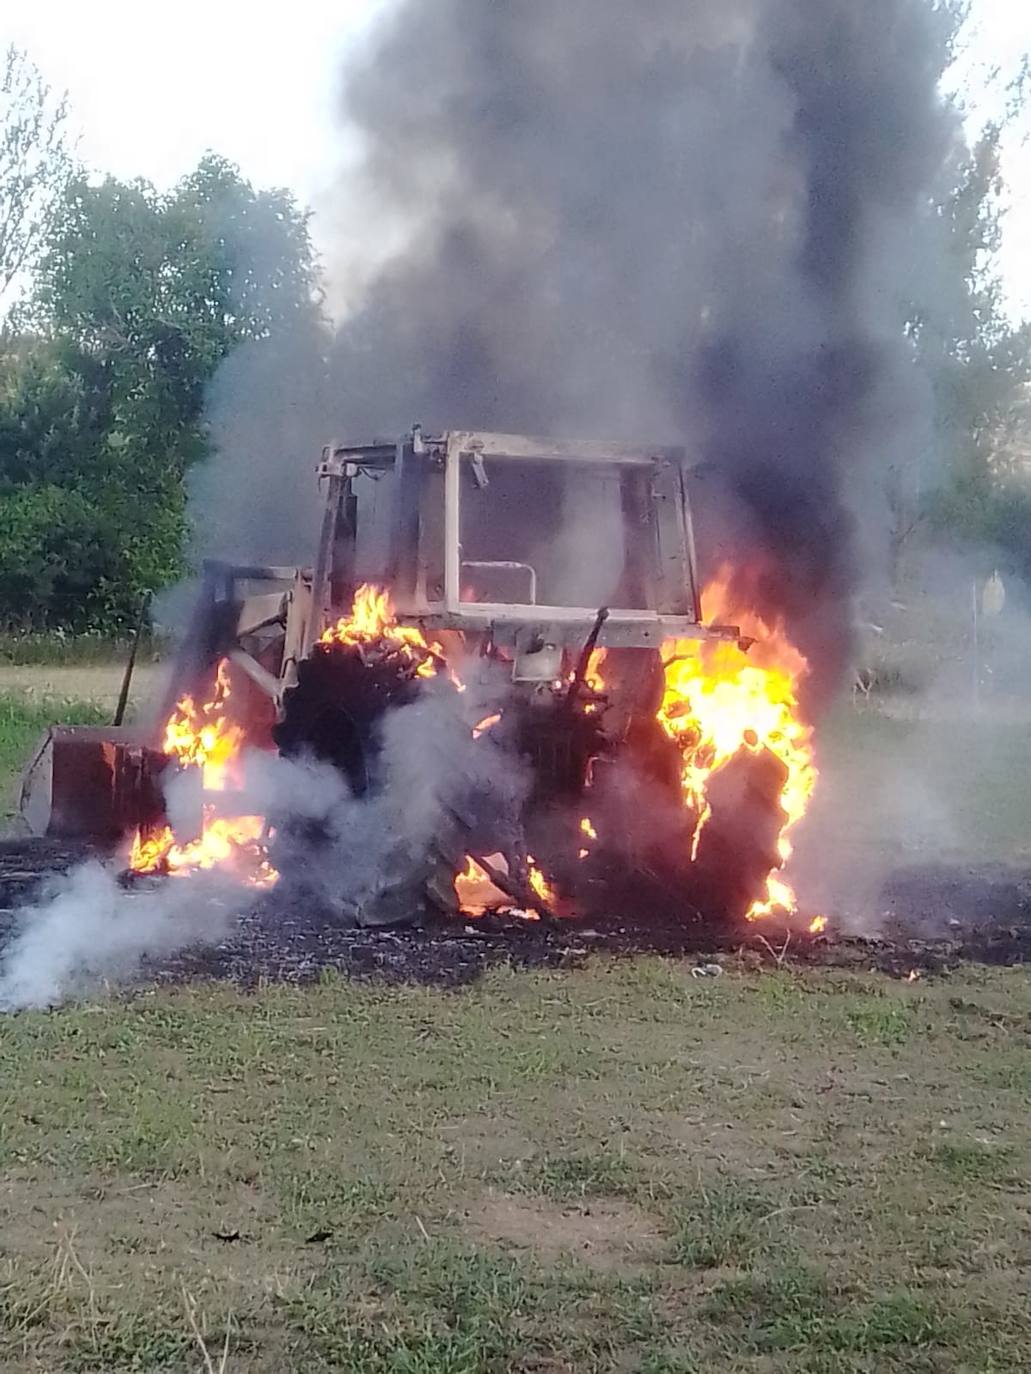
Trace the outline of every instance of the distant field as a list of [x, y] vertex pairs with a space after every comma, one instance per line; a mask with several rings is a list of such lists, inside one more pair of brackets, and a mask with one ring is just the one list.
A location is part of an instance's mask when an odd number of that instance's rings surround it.
[[883, 849], [921, 859], [1026, 857], [1031, 849], [1031, 714], [1002, 714], [987, 704], [979, 715], [949, 717], [901, 717], [870, 708], [843, 707], [818, 735], [818, 758], [821, 768], [820, 807], [827, 819], [821, 826], [826, 842]]
[[[17, 665], [0, 661], [0, 827], [12, 814], [16, 781], [36, 740], [50, 724], [104, 724], [112, 722], [125, 668], [123, 664]], [[149, 662], [135, 671], [129, 702], [129, 717], [146, 709], [162, 685], [162, 667]]]
[[[57, 633], [28, 633], [16, 634], [0, 632], [0, 663], [20, 665], [107, 665], [113, 663], [124, 663], [130, 652], [131, 639], [88, 634], [72, 635]], [[141, 663], [157, 661], [169, 648], [168, 640], [145, 634], [138, 647], [138, 658]]]
[[[113, 710], [119, 694], [124, 671], [123, 663], [91, 664], [42, 664], [36, 665], [10, 664], [0, 660], [0, 695], [19, 695], [38, 701], [48, 698], [89, 702]], [[131, 699], [137, 705], [145, 703], [160, 684], [162, 668], [155, 664], [142, 664], [134, 673]]]
[[695, 981], [685, 965], [647, 958], [555, 974], [495, 973], [466, 991], [386, 990], [329, 980], [309, 990], [198, 987], [2, 1022], [0, 1368], [51, 1370], [367, 1371], [371, 1374], [477, 1374], [481, 1371], [838, 1372], [1026, 1370], [1031, 1328], [1028, 1273], [1031, 1260], [1031, 987], [1023, 971], [970, 971], [941, 982], [906, 985], [871, 977], [761, 973]]

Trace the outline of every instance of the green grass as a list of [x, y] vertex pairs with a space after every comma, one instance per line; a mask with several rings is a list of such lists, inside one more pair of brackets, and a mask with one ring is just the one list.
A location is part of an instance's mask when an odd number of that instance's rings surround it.
[[994, 718], [990, 703], [978, 719], [896, 719], [869, 709], [842, 708], [819, 735], [819, 759], [824, 797], [834, 797], [833, 814], [848, 817], [850, 844], [895, 851], [900, 840], [935, 861], [952, 852], [981, 860], [1026, 855], [1031, 851], [1031, 790], [1024, 784], [1031, 767], [1031, 731], [1026, 722]]
[[[55, 632], [0, 632], [0, 664], [35, 666], [70, 665], [83, 666], [124, 662], [130, 652], [131, 637], [90, 633], [70, 634]], [[160, 636], [145, 635], [140, 645], [137, 660], [142, 663], [155, 661], [168, 650], [167, 640]]]
[[60, 723], [91, 725], [109, 723], [110, 712], [94, 703], [49, 699], [36, 700], [17, 693], [0, 694], [0, 820], [10, 816], [15, 803], [15, 785], [34, 743], [50, 725]]
[[0, 1366], [58, 1371], [201, 1369], [203, 1343], [217, 1369], [228, 1332], [229, 1371], [355, 1370], [389, 1374], [531, 1370], [751, 1371], [1019, 1370], [1027, 1367], [1031, 1152], [1022, 1066], [1031, 1047], [1031, 986], [1021, 971], [973, 971], [916, 986], [845, 974], [728, 973], [716, 985], [701, 984], [679, 963], [650, 959], [555, 973], [496, 972], [462, 992], [356, 986], [332, 975], [307, 990], [266, 986], [250, 996], [220, 985], [169, 990], [4, 1020], [0, 1042]]
[[[699, 982], [680, 964], [648, 958], [551, 975], [500, 971], [461, 993], [356, 986], [330, 973], [311, 989], [192, 987], [0, 1022], [0, 1369], [188, 1371], [211, 1366], [243, 1374], [340, 1369], [385, 1374], [638, 1370], [645, 1374], [772, 1370], [811, 1374], [938, 1370], [1017, 1371], [1027, 1367], [1031, 1152], [1031, 987], [1021, 971], [977, 971], [909, 985], [839, 973], [768, 972]], [[1017, 849], [1031, 831], [1031, 806], [1021, 789], [1031, 750], [1022, 728], [986, 726], [972, 739], [940, 726], [856, 716], [834, 726], [825, 747], [861, 800], [886, 764], [942, 772], [974, 844]], [[0, 694], [0, 786], [6, 795], [35, 738], [52, 721], [103, 722], [107, 706]], [[863, 841], [877, 842], [884, 810], [864, 804], [853, 811]]]

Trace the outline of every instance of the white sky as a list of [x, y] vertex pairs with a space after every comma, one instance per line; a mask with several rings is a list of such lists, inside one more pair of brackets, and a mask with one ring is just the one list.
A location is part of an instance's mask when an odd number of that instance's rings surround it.
[[[387, 0], [292, 0], [286, 4], [240, 0], [177, 0], [175, 6], [136, 0], [4, 0], [0, 14], [0, 46], [12, 41], [27, 51], [53, 87], [67, 92], [80, 139], [79, 153], [90, 166], [123, 178], [143, 176], [164, 187], [191, 169], [208, 147], [232, 159], [256, 185], [287, 185], [304, 204], [318, 204], [346, 158], [346, 147], [334, 114], [339, 57]], [[1031, 116], [1008, 143], [1005, 168], [1013, 199], [1004, 248], [1004, 268], [1015, 314], [1031, 314]], [[1012, 74], [1022, 53], [1031, 52], [1031, 0], [974, 0], [977, 28], [968, 61], [975, 78], [993, 66]], [[332, 260], [332, 219], [316, 214], [313, 227], [317, 245]], [[993, 113], [990, 99], [981, 114]]]

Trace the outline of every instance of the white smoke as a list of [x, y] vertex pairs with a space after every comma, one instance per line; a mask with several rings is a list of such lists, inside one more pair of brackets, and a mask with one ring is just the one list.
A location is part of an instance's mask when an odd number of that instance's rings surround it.
[[0, 957], [0, 1011], [46, 1007], [95, 992], [106, 984], [122, 984], [136, 976], [144, 959], [167, 956], [197, 943], [216, 943], [227, 935], [236, 916], [253, 895], [213, 874], [199, 874], [189, 879], [171, 879], [160, 887], [136, 892], [121, 887], [112, 869], [91, 861], [60, 880], [40, 903], [21, 912], [19, 931]]
[[[497, 813], [517, 805], [523, 778], [518, 766], [500, 767], [488, 740], [473, 748], [468, 716], [486, 712], [488, 698], [473, 687], [459, 705], [450, 691], [428, 689], [418, 701], [390, 712], [382, 722], [383, 785], [371, 798], [355, 797], [337, 769], [311, 758], [289, 759], [252, 750], [245, 756], [241, 811], [266, 816], [281, 834], [281, 852], [291, 876], [301, 874], [307, 888], [343, 916], [357, 917], [386, 891], [396, 886], [400, 903], [416, 891], [420, 857], [446, 826], [455, 800], [473, 794]], [[17, 932], [0, 954], [0, 1011], [47, 1007], [138, 979], [148, 960], [167, 959], [189, 948], [220, 943], [232, 935], [241, 917], [259, 901], [259, 889], [225, 872], [203, 871], [127, 888], [119, 882], [118, 865], [90, 861], [56, 882], [37, 903], [19, 913]], [[200, 812], [195, 776], [174, 774], [166, 791], [166, 811], [189, 834]]]
[[[138, 978], [147, 960], [166, 959], [192, 947], [217, 944], [232, 934], [241, 915], [259, 899], [256, 887], [227, 873], [208, 870], [127, 887], [119, 883], [119, 864], [89, 861], [51, 885], [39, 901], [19, 913], [17, 933], [0, 955], [0, 1011], [45, 1007], [94, 994], [107, 985], [124, 985]], [[331, 768], [312, 762], [297, 762], [254, 753], [245, 757], [245, 807], [262, 815], [274, 804], [280, 813], [306, 819], [322, 819], [354, 803], [343, 779]], [[200, 812], [199, 780], [192, 771], [173, 775], [166, 790], [166, 811], [178, 834], [191, 835]]]

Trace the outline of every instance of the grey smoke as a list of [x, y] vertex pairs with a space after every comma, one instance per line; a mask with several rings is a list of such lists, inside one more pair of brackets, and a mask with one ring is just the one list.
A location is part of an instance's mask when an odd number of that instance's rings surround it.
[[283, 324], [266, 338], [241, 343], [222, 365], [208, 393], [206, 416], [213, 455], [190, 473], [190, 509], [194, 554], [243, 562], [256, 561], [272, 564], [311, 564], [318, 525], [316, 467], [322, 445], [332, 437], [327, 431], [328, 402], [325, 352], [328, 338], [317, 318]]
[[[732, 557], [745, 601], [784, 617], [814, 666], [813, 706], [834, 689], [851, 648], [851, 602], [859, 586], [885, 569], [888, 537], [885, 485], [913, 453], [929, 451], [931, 400], [904, 334], [913, 292], [932, 290], [942, 246], [927, 205], [959, 143], [958, 123], [938, 90], [948, 58], [949, 5], [936, 0], [653, 0], [634, 6], [615, 0], [523, 0], [517, 4], [407, 0], [391, 7], [342, 73], [341, 117], [365, 157], [337, 194], [351, 233], [363, 223], [374, 273], [333, 341], [310, 321], [230, 357], [212, 391], [214, 460], [196, 474], [192, 508], [202, 550], [249, 559], [310, 560], [315, 534], [314, 458], [328, 438], [395, 437], [417, 420], [429, 429], [467, 427], [685, 443], [700, 471], [693, 486], [706, 565]], [[569, 523], [569, 566], [576, 571], [612, 543], [575, 537]]]
[[944, 16], [931, 0], [739, 0], [654, 0], [632, 7], [617, 0], [526, 0], [517, 6], [448, 0], [425, 6], [411, 1], [396, 8], [344, 76], [343, 115], [366, 143], [364, 176], [345, 191], [362, 214], [409, 226], [404, 249], [381, 268], [360, 311], [341, 328], [331, 357], [340, 427], [350, 433], [399, 432], [416, 419], [431, 428], [457, 426], [685, 441], [709, 474], [698, 486], [711, 558], [732, 551], [747, 600], [784, 617], [816, 667], [816, 694], [834, 686], [849, 652], [850, 601], [887, 525], [881, 479], [902, 448], [926, 441], [926, 405], [904, 337], [906, 276], [927, 248], [925, 200], [956, 134], [937, 89], [946, 57]]
[[429, 683], [418, 700], [386, 713], [379, 727], [379, 785], [370, 796], [353, 796], [338, 771], [317, 761], [255, 756], [250, 759], [248, 785], [258, 787], [258, 799], [278, 833], [272, 858], [345, 919], [363, 920], [385, 893], [396, 892], [401, 916], [421, 900], [425, 856], [446, 840], [456, 814], [461, 816], [463, 846], [488, 811], [496, 826], [515, 825], [527, 781], [518, 758], [500, 758], [489, 736], [474, 744], [471, 726], [494, 709], [491, 685], [472, 682], [460, 697], [442, 682]]
[[[525, 780], [517, 762], [499, 763], [489, 738], [474, 748], [470, 726], [494, 705], [491, 683], [473, 683], [461, 697], [443, 686], [388, 714], [382, 722], [382, 785], [372, 798], [355, 798], [339, 770], [313, 759], [289, 759], [256, 751], [246, 754], [240, 808], [266, 817], [283, 832], [280, 854], [297, 844], [291, 873], [303, 872], [309, 890], [343, 919], [358, 919], [389, 884], [397, 885], [400, 901], [409, 895], [404, 881], [423, 872], [418, 866], [431, 842], [445, 833], [453, 807], [474, 805], [471, 823], [487, 808], [500, 823], [517, 815]], [[185, 949], [224, 942], [259, 898], [254, 888], [217, 871], [172, 878], [153, 886], [127, 889], [118, 882], [117, 865], [88, 862], [54, 884], [36, 903], [19, 913], [17, 931], [0, 954], [0, 1012], [52, 1005], [137, 979], [147, 962], [168, 959]], [[199, 809], [195, 775], [174, 774], [166, 791], [167, 813], [189, 839]], [[319, 827], [324, 844], [311, 843], [311, 825]]]

